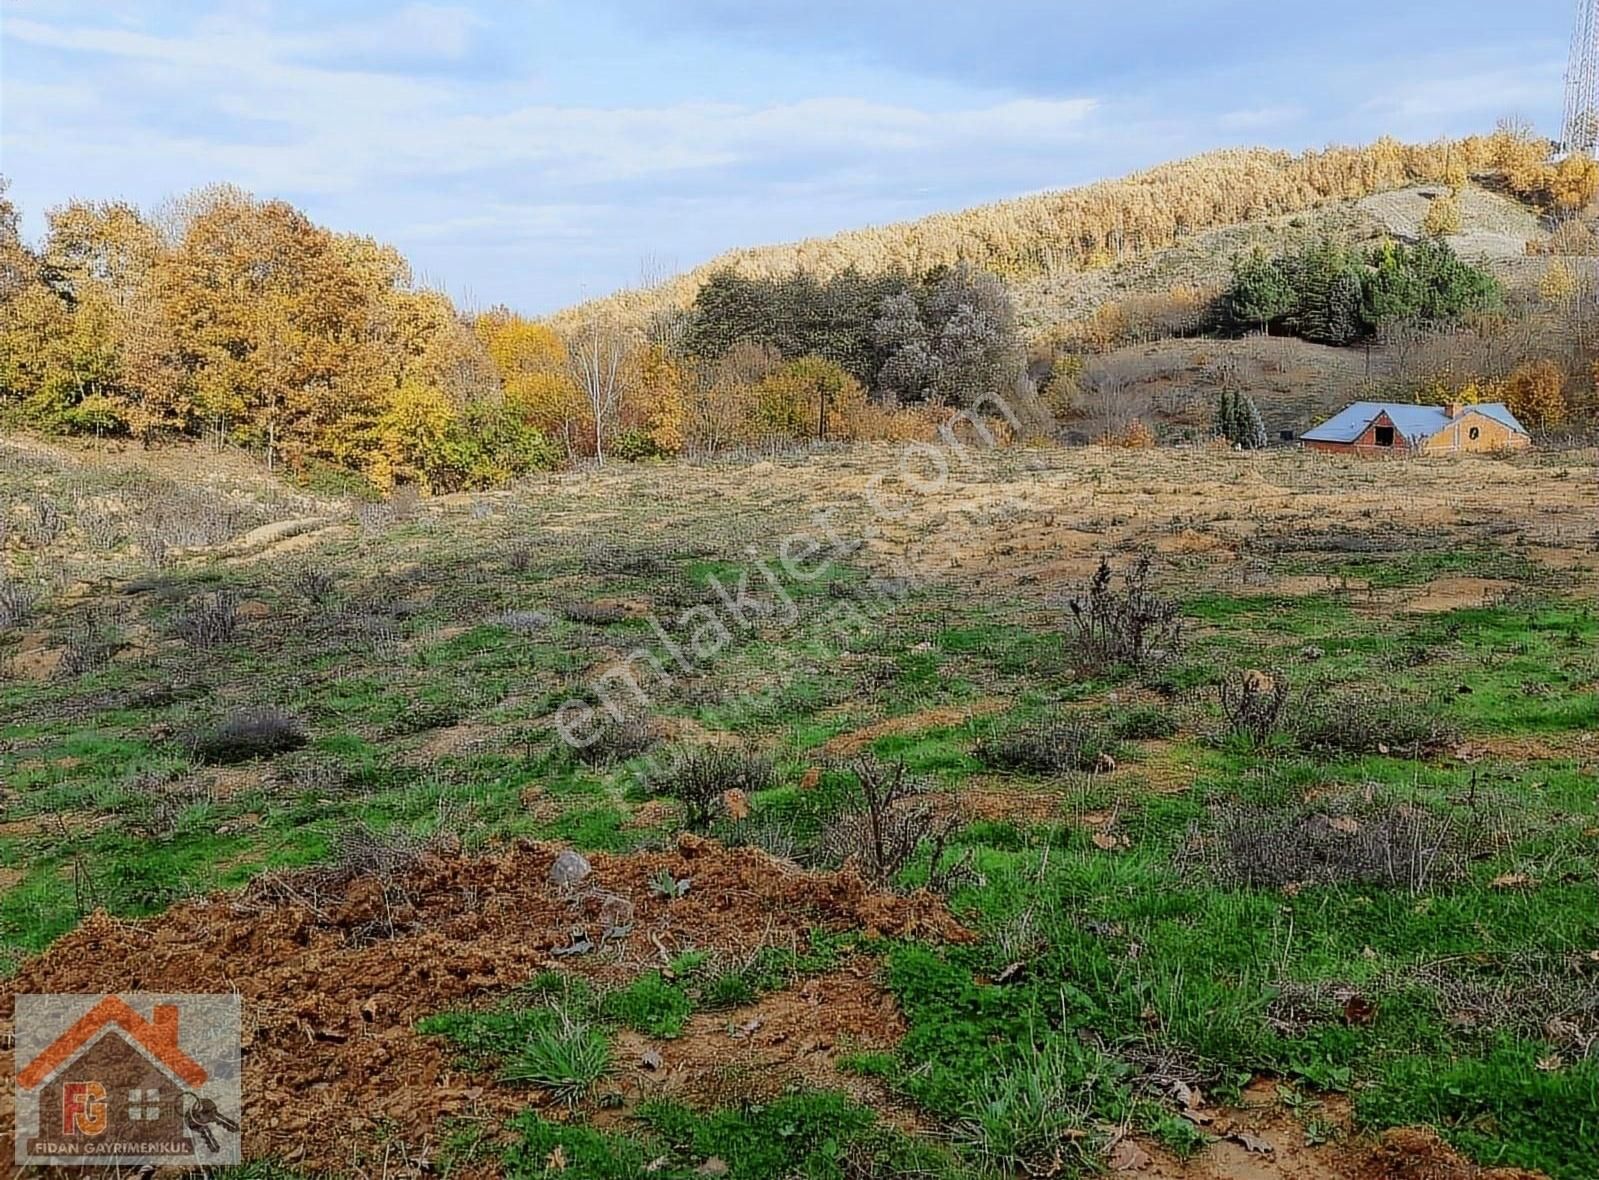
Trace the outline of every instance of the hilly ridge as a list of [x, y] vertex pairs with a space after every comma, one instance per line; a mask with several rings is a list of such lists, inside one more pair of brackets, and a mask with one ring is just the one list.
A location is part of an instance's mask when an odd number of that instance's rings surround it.
[[1428, 184], [1464, 185], [1469, 178], [1524, 168], [1519, 159], [1544, 150], [1503, 133], [1411, 146], [1386, 137], [1363, 147], [1335, 147], [1297, 154], [1261, 148], [1223, 150], [1169, 163], [1121, 178], [797, 242], [735, 249], [652, 287], [622, 291], [560, 311], [550, 321], [560, 330], [600, 314], [640, 325], [661, 311], [688, 306], [709, 276], [728, 269], [748, 277], [769, 277], [806, 271], [822, 279], [854, 267], [868, 274], [897, 269], [914, 273], [964, 260], [1024, 287], [1068, 273], [1091, 271], [1171, 247], [1205, 231], [1303, 213], [1336, 202], [1354, 202], [1377, 194]]

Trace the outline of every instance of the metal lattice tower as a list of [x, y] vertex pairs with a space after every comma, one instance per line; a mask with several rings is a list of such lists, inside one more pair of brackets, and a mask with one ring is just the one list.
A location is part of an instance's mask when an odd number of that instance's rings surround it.
[[1599, 0], [1577, 0], [1577, 10], [1566, 80], [1566, 88], [1561, 147], [1563, 151], [1593, 153], [1599, 136]]

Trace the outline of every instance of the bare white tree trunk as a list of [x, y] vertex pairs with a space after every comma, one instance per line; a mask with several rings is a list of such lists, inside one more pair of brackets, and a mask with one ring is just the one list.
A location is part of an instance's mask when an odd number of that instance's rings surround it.
[[617, 412], [622, 392], [626, 360], [631, 349], [631, 341], [625, 329], [615, 322], [596, 313], [568, 341], [568, 359], [572, 377], [585, 396], [593, 424], [597, 465], [604, 466], [604, 441], [607, 428]]

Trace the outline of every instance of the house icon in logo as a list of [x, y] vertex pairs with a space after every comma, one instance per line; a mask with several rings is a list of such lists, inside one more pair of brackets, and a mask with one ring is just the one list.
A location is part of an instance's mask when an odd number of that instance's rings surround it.
[[194, 1140], [186, 1133], [184, 1099], [207, 1081], [207, 1070], [178, 1048], [179, 1009], [175, 1004], [157, 1004], [148, 1020], [118, 996], [106, 996], [52, 1041], [17, 1073], [19, 1090], [38, 1093], [38, 1137], [27, 1145], [30, 1154], [86, 1158], [128, 1155], [130, 1146], [140, 1154], [185, 1156], [194, 1154]]

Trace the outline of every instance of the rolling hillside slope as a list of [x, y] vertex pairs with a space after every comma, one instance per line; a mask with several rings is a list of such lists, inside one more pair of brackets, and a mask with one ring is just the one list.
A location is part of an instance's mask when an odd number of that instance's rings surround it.
[[[1090, 308], [1122, 287], [1163, 289], [1188, 270], [1213, 279], [1237, 250], [1315, 209], [1329, 228], [1370, 237], [1409, 220], [1423, 188], [1493, 171], [1496, 147], [1493, 138], [1476, 138], [1408, 146], [1386, 138], [1366, 147], [1337, 147], [1299, 154], [1261, 149], [1230, 149], [1173, 162], [1124, 178], [800, 242], [734, 250], [652, 288], [624, 291], [562, 311], [551, 319], [557, 327], [570, 326], [599, 313], [641, 324], [663, 309], [687, 307], [707, 277], [726, 268], [752, 277], [809, 271], [823, 278], [854, 266], [869, 273], [897, 267], [912, 271], [967, 260], [1003, 276], [1017, 288], [1030, 325]], [[1539, 232], [1534, 218], [1514, 202], [1474, 189], [1466, 210], [1491, 208], [1495, 227], [1519, 216], [1529, 237]], [[1411, 194], [1394, 204], [1365, 205], [1366, 199], [1398, 192]], [[1299, 231], [1319, 232], [1323, 226], [1306, 224]]]

